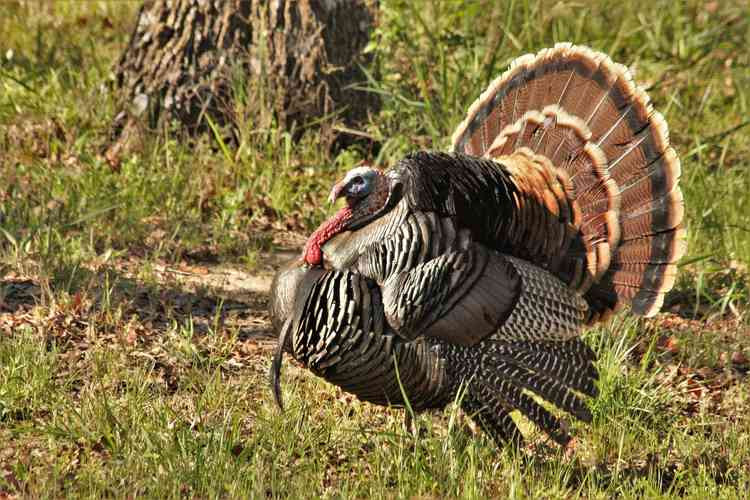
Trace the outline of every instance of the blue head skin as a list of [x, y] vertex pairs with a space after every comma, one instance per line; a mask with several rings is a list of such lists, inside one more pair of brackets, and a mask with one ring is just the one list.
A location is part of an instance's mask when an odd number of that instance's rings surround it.
[[383, 175], [380, 171], [372, 167], [366, 166], [361, 166], [350, 170], [342, 180], [334, 185], [330, 193], [328, 200], [332, 203], [339, 197], [345, 197], [349, 206], [353, 208], [362, 200], [372, 193], [378, 185]]

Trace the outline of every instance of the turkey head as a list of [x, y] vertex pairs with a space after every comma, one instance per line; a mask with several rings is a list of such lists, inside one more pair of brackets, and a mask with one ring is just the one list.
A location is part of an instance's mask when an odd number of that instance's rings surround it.
[[304, 260], [308, 265], [315, 266], [322, 265], [323, 257], [321, 246], [334, 236], [344, 231], [350, 231], [363, 227], [388, 211], [400, 197], [399, 183], [395, 178], [387, 175], [377, 168], [370, 166], [358, 166], [349, 171], [342, 180], [334, 184], [328, 198], [331, 203], [342, 197], [346, 199], [346, 205], [332, 217], [324, 222], [315, 230], [307, 241], [304, 252]]

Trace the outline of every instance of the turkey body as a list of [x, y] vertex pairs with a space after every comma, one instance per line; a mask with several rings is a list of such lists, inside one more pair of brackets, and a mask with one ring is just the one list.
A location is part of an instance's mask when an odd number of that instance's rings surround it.
[[457, 401], [498, 443], [522, 438], [510, 414], [516, 409], [563, 445], [570, 439], [557, 417], [531, 398], [536, 395], [585, 422], [592, 418], [583, 398], [596, 395], [595, 354], [577, 337], [584, 326], [600, 320], [629, 303], [634, 314], [655, 315], [674, 282], [676, 262], [684, 252], [682, 196], [678, 187], [680, 164], [668, 140], [666, 125], [624, 67], [589, 49], [564, 44], [520, 58], [481, 95], [453, 136], [453, 153], [423, 151], [411, 154], [385, 173], [358, 168], [332, 194], [346, 193], [347, 205], [340, 218], [325, 225], [312, 236], [304, 257], [278, 272], [272, 288], [272, 317], [281, 337], [273, 371], [277, 393], [282, 348], [314, 373], [371, 403], [426, 410]]

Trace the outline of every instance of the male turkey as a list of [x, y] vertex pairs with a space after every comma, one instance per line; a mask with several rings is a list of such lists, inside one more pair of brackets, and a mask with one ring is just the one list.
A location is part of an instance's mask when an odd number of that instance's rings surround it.
[[464, 409], [498, 442], [521, 439], [509, 412], [518, 410], [563, 445], [569, 438], [556, 417], [532, 399], [533, 393], [585, 422], [592, 416], [580, 396], [596, 396], [595, 354], [577, 337], [583, 326], [603, 319], [629, 302], [634, 313], [649, 317], [658, 311], [676, 276], [676, 261], [684, 254], [683, 201], [678, 185], [680, 163], [669, 143], [666, 123], [624, 67], [587, 48], [562, 44], [518, 59], [475, 102], [453, 136], [453, 153], [419, 151], [409, 155], [386, 173], [371, 167], [356, 167], [331, 189], [331, 201], [344, 196], [347, 205], [310, 236], [301, 259], [278, 272], [272, 290], [272, 317], [281, 339], [272, 371], [275, 393], [280, 404], [279, 374], [282, 350], [287, 350], [311, 371], [368, 402], [412, 407], [415, 411], [442, 407], [457, 398]]

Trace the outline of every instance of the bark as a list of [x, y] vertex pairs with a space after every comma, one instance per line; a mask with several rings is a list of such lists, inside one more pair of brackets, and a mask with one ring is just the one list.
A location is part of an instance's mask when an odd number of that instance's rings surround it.
[[304, 124], [336, 112], [347, 126], [360, 122], [378, 102], [373, 94], [346, 87], [366, 80], [359, 65], [368, 63], [363, 52], [375, 20], [377, 0], [147, 0], [140, 9], [131, 38], [116, 67], [116, 85], [121, 91], [123, 111], [115, 118], [113, 143], [106, 157], [117, 156], [146, 124], [154, 129], [174, 120], [191, 134], [208, 130], [207, 116], [218, 125], [228, 125], [235, 138], [241, 127], [268, 126], [274, 119], [283, 127]]

